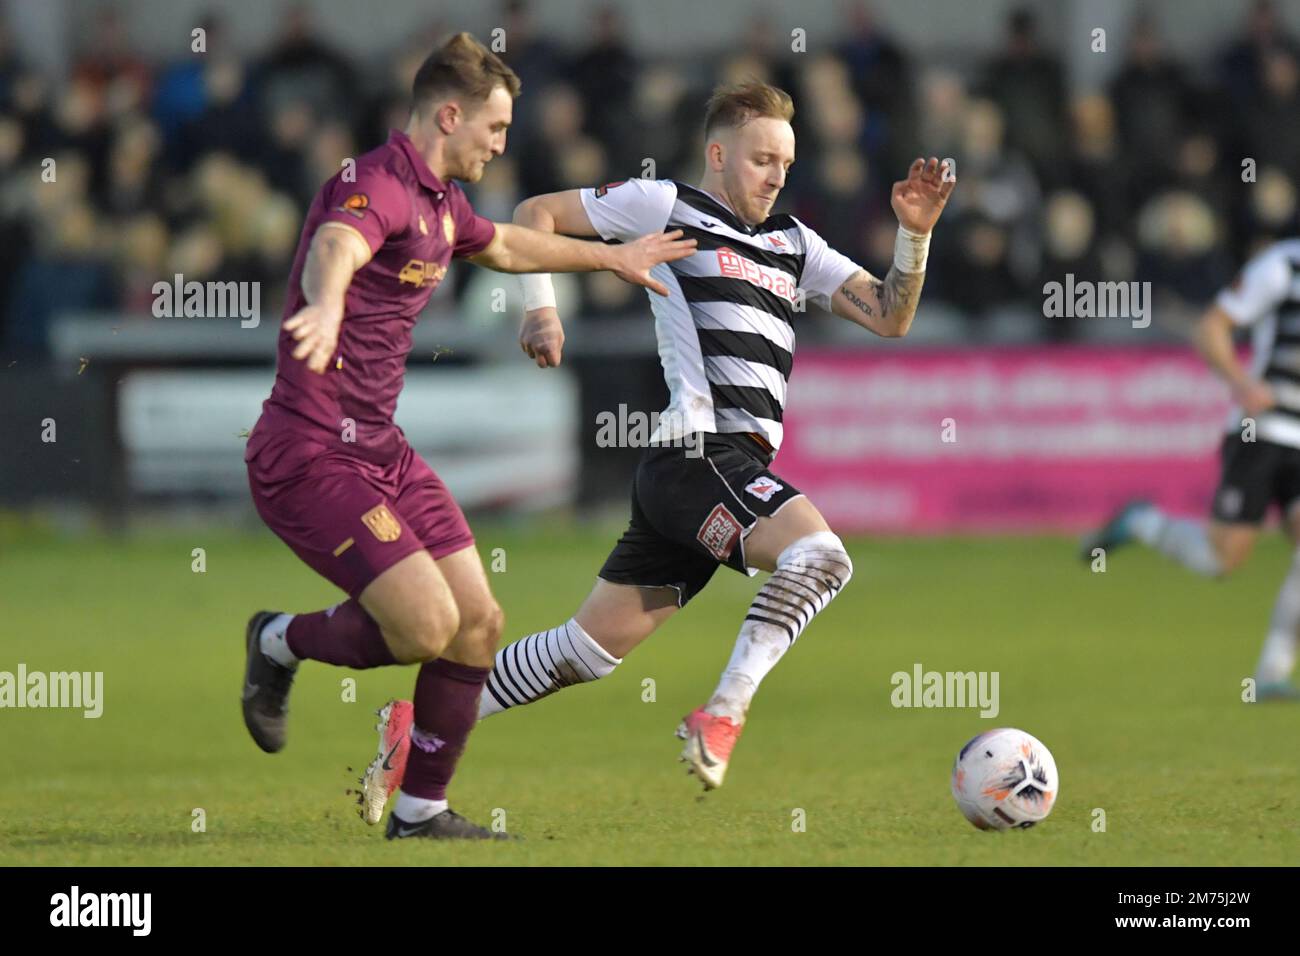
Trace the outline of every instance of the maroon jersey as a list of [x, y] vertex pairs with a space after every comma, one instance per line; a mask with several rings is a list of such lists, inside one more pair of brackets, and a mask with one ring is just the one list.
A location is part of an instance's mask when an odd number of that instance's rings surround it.
[[309, 371], [305, 361], [291, 357], [297, 343], [289, 332], [281, 331], [278, 346], [277, 372], [273, 390], [249, 439], [245, 459], [251, 461], [267, 444], [305, 439], [323, 446], [325, 450], [381, 464], [395, 461], [405, 451], [405, 437], [393, 420], [417, 317], [445, 275], [451, 258], [474, 256], [488, 245], [496, 232], [492, 223], [476, 214], [458, 185], [440, 181], [403, 133], [393, 129], [387, 143], [357, 159], [354, 182], [344, 181], [344, 169], [321, 188], [307, 214], [290, 276], [285, 319], [307, 305], [301, 286], [302, 272], [312, 238], [322, 223], [336, 223], [354, 230], [368, 243], [374, 257], [355, 274], [348, 288], [337, 349], [324, 375]]

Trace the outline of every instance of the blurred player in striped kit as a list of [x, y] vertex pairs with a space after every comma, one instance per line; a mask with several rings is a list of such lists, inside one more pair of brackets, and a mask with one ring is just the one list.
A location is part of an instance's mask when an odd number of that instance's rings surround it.
[[[528, 635], [499, 651], [479, 704], [479, 719], [611, 673], [625, 656], [693, 598], [722, 564], [742, 573], [771, 572], [745, 615], [730, 659], [710, 699], [684, 718], [677, 732], [686, 742], [682, 757], [708, 790], [721, 785], [756, 689], [775, 664], [852, 577], [852, 560], [813, 503], [770, 467], [783, 439], [782, 418], [799, 316], [808, 300], [883, 337], [904, 336], [913, 320], [922, 285], [931, 232], [956, 182], [936, 158], [916, 160], [890, 197], [900, 223], [893, 266], [882, 280], [834, 250], [813, 230], [792, 216], [771, 212], [795, 157], [792, 101], [786, 92], [761, 82], [718, 88], [707, 105], [705, 174], [697, 187], [670, 180], [632, 180], [538, 196], [519, 204], [514, 221], [543, 231], [620, 241], [654, 230], [679, 230], [698, 243], [695, 254], [651, 271], [671, 292], [651, 302], [660, 356], [671, 399], [633, 480], [631, 522], [599, 572], [595, 587], [573, 617], [556, 627]], [[526, 276], [521, 346], [543, 369], [560, 364], [564, 335], [547, 275]], [[371, 790], [380, 807], [386, 786], [382, 774], [371, 774]]]
[[[1293, 545], [1300, 544], [1300, 240], [1292, 239], [1272, 245], [1249, 262], [1233, 284], [1221, 292], [1197, 325], [1194, 342], [1211, 368], [1229, 385], [1237, 404], [1230, 415], [1221, 448], [1222, 472], [1209, 523], [1169, 515], [1148, 501], [1131, 502], [1083, 542], [1081, 557], [1090, 562], [1095, 549], [1111, 550], [1137, 540], [1206, 577], [1225, 577], [1248, 558], [1270, 506], [1276, 504]], [[1294, 550], [1291, 564], [1278, 595], [1255, 675], [1258, 699], [1300, 699], [1300, 691], [1289, 681], [1297, 658], [1297, 632], [1300, 628], [1300, 550]], [[1253, 365], [1243, 369], [1233, 349], [1232, 331], [1249, 327], [1253, 335]]]

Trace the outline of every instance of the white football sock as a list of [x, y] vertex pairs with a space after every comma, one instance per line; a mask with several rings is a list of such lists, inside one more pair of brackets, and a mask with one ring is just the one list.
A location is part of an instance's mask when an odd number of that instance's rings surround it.
[[1200, 522], [1169, 517], [1153, 505], [1136, 511], [1129, 519], [1129, 524], [1136, 538], [1198, 574], [1213, 577], [1223, 573], [1222, 565], [1209, 539], [1206, 526]]
[[266, 623], [260, 632], [259, 641], [261, 651], [269, 658], [282, 666], [289, 668], [296, 668], [300, 661], [291, 651], [287, 643], [287, 628], [294, 615], [281, 613]]
[[447, 800], [435, 800], [417, 797], [409, 795], [399, 789], [392, 813], [400, 820], [407, 823], [417, 823], [425, 821], [448, 809], [449, 805]]
[[715, 692], [704, 708], [707, 713], [729, 717], [738, 724], [743, 721], [758, 686], [816, 614], [825, 608], [852, 576], [852, 563], [839, 538], [830, 531], [822, 531], [803, 537], [786, 548], [778, 558], [776, 569], [758, 592], [742, 625], [730, 659]]
[[1297, 633], [1300, 629], [1300, 551], [1296, 551], [1280, 589], [1271, 616], [1270, 629], [1261, 652], [1256, 671], [1257, 684], [1283, 683], [1289, 679], [1296, 663], [1297, 653]]
[[479, 720], [514, 706], [533, 702], [571, 684], [594, 681], [610, 674], [621, 661], [602, 649], [573, 618], [559, 627], [525, 636], [502, 649], [495, 656], [494, 665], [479, 700]]

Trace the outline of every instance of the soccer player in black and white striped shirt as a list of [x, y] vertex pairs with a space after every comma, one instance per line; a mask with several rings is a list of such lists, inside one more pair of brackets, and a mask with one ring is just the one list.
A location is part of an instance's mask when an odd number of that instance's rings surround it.
[[[1098, 548], [1108, 552], [1134, 541], [1146, 544], [1204, 577], [1225, 577], [1246, 561], [1270, 509], [1276, 505], [1293, 546], [1292, 562], [1277, 596], [1255, 674], [1257, 699], [1300, 699], [1300, 690], [1290, 681], [1296, 666], [1300, 627], [1300, 238], [1273, 243], [1248, 262], [1232, 285], [1222, 290], [1200, 319], [1194, 334], [1195, 346], [1214, 372], [1229, 385], [1236, 404], [1229, 415], [1221, 448], [1221, 475], [1208, 522], [1169, 514], [1151, 502], [1132, 501], [1083, 542], [1081, 557], [1091, 563]], [[1232, 332], [1246, 327], [1252, 329], [1252, 363], [1246, 368], [1237, 360]]]
[[[720, 564], [748, 574], [771, 571], [741, 624], [733, 654], [708, 702], [685, 717], [677, 733], [687, 741], [682, 757], [708, 788], [719, 787], [759, 682], [849, 580], [853, 565], [843, 544], [811, 502], [769, 467], [782, 441], [782, 417], [799, 315], [807, 299], [886, 338], [904, 335], [912, 322], [924, 277], [929, 236], [955, 184], [937, 159], [916, 160], [890, 197], [900, 223], [893, 266], [883, 280], [832, 249], [813, 230], [792, 216], [771, 214], [795, 157], [791, 98], [776, 87], [754, 82], [718, 89], [707, 106], [705, 173], [698, 187], [672, 181], [635, 180], [538, 196], [519, 204], [514, 221], [542, 231], [623, 241], [648, 232], [679, 229], [697, 242], [697, 253], [651, 271], [670, 294], [650, 296], [661, 360], [671, 399], [634, 478], [631, 523], [607, 559], [594, 588], [574, 617], [558, 627], [527, 636], [500, 651], [480, 702], [480, 718], [544, 697], [564, 686], [601, 678], [703, 588]], [[543, 369], [560, 364], [564, 335], [547, 276], [527, 276], [521, 346]]]

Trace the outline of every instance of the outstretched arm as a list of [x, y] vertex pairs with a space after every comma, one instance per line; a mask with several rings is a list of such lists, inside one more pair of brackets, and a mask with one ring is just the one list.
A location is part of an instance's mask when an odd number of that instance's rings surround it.
[[343, 315], [346, 291], [355, 273], [371, 259], [371, 251], [366, 241], [355, 229], [326, 221], [314, 233], [304, 265], [301, 282], [303, 294], [308, 304], [284, 322], [283, 329], [291, 333], [298, 343], [292, 354], [296, 360], [306, 359], [309, 370], [320, 374], [324, 373], [336, 348]]
[[682, 230], [649, 234], [635, 241], [616, 246], [564, 237], [515, 224], [497, 223], [495, 236], [484, 250], [471, 258], [474, 263], [503, 272], [514, 273], [611, 271], [624, 280], [666, 296], [669, 292], [662, 284], [650, 277], [649, 272], [655, 265], [683, 258], [695, 252], [696, 240], [682, 238]]
[[[524, 281], [525, 295], [525, 315], [521, 325], [519, 341], [522, 349], [541, 368], [555, 367], [560, 364], [565, 335], [547, 276], [526, 277]], [[580, 199], [580, 191], [575, 189], [532, 197], [520, 203], [514, 213], [514, 223], [545, 233], [558, 233], [571, 236], [594, 237], [598, 235]]]
[[862, 269], [850, 277], [831, 298], [832, 311], [882, 336], [895, 337], [906, 334], [915, 315], [924, 278], [930, 235], [956, 183], [955, 178], [944, 181], [946, 166], [933, 157], [927, 162], [920, 158], [913, 162], [906, 179], [895, 183], [891, 195], [891, 204], [900, 222], [893, 264], [883, 280]]

